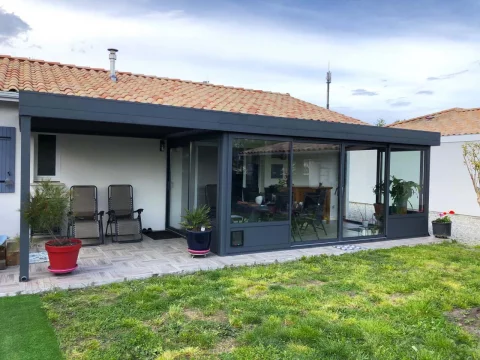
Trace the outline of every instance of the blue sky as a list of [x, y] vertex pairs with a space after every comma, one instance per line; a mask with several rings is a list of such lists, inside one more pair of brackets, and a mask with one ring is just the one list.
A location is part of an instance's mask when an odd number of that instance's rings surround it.
[[333, 75], [331, 90], [331, 109], [371, 122], [383, 117], [389, 122], [454, 107], [479, 107], [477, 84], [480, 80], [480, 0], [404, 0], [400, 1], [370, 0], [315, 1], [309, 0], [207, 0], [201, 1], [185, 0], [167, 1], [139, 0], [135, 1], [51, 0], [0, 0], [0, 53], [96, 67], [108, 67], [107, 47], [118, 47], [118, 68], [125, 71], [198, 81], [207, 80], [213, 83], [282, 92], [325, 106], [325, 74], [329, 61]]

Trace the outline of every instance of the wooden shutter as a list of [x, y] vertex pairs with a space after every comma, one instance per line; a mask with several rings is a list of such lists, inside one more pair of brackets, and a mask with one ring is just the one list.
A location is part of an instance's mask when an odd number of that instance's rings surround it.
[[[15, 193], [15, 151], [16, 149], [15, 144], [16, 128], [12, 127], [0, 127], [0, 193]], [[7, 179], [11, 181], [9, 185]]]

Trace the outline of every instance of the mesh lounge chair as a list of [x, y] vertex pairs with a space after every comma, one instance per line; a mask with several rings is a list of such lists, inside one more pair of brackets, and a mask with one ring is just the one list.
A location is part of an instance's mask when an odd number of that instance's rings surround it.
[[84, 246], [104, 244], [103, 223], [103, 219], [104, 211], [98, 212], [97, 199], [97, 190], [96, 186], [85, 185], [87, 186], [72, 186], [70, 190], [70, 209], [68, 223], [68, 236], [84, 240]]
[[143, 240], [141, 217], [143, 209], [133, 210], [133, 187], [130, 185], [110, 185], [108, 188], [108, 207], [107, 236], [111, 236], [113, 242], [138, 242]]

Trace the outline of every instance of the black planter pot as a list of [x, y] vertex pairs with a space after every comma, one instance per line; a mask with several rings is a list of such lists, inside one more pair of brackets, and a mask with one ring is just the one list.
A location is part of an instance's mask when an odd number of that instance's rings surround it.
[[193, 231], [187, 231], [187, 240], [188, 248], [189, 250], [198, 251], [207, 251], [210, 249], [211, 237], [211, 230], [206, 230], [208, 231], [201, 231], [197, 232]]
[[443, 223], [432, 221], [432, 225], [433, 235], [438, 238], [449, 238], [451, 235], [451, 227], [452, 223]]

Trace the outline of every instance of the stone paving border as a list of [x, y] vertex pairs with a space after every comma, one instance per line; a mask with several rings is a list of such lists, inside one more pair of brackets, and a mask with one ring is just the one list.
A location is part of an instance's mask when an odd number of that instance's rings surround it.
[[78, 263], [80, 268], [70, 275], [53, 275], [47, 271], [48, 263], [30, 264], [30, 282], [18, 283], [19, 273], [19, 267], [10, 267], [0, 272], [0, 296], [11, 296], [21, 294], [35, 294], [57, 289], [75, 289], [137, 279], [173, 274], [189, 273], [202, 270], [210, 270], [233, 266], [264, 264], [293, 261], [305, 256], [328, 255], [338, 255], [360, 251], [391, 248], [401, 246], [411, 246], [442, 242], [433, 237], [407, 239], [355, 244], [363, 249], [342, 250], [333, 246], [317, 246], [293, 248], [286, 250], [227, 256], [220, 257], [214, 254], [210, 254], [205, 258], [201, 257], [191, 258], [186, 249], [186, 240], [182, 238], [156, 241], [146, 238], [143, 242], [134, 244], [111, 244], [93, 247], [82, 248]]

